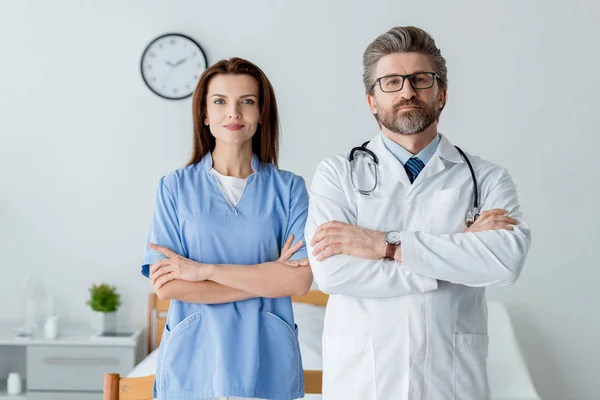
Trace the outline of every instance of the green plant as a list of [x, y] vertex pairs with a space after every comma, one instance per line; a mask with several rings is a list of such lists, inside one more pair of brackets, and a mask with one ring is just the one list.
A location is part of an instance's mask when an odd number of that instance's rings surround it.
[[85, 303], [88, 305], [95, 311], [104, 312], [113, 312], [117, 310], [121, 304], [120, 295], [116, 291], [116, 287], [103, 283], [98, 285], [94, 284], [89, 290], [90, 294], [90, 299]]

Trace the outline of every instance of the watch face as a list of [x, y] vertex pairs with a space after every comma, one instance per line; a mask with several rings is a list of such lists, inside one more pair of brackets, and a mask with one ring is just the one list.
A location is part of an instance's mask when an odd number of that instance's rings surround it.
[[204, 53], [199, 45], [192, 39], [184, 35], [172, 33], [161, 36], [153, 40], [146, 48], [141, 59], [141, 71], [142, 77], [148, 88], [161, 97], [174, 100], [184, 99], [192, 95], [199, 77], [207, 67], [207, 61]]
[[396, 231], [390, 231], [386, 233], [386, 240], [387, 242], [392, 244], [396, 244], [400, 243], [401, 237], [401, 236], [400, 232]]

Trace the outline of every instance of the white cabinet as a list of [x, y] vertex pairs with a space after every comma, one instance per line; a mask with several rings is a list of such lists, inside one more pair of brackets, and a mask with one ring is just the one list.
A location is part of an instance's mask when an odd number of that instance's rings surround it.
[[[130, 338], [102, 339], [92, 338], [93, 333], [86, 330], [72, 330], [55, 340], [11, 338], [9, 332], [0, 325], [0, 400], [102, 400], [102, 395], [104, 374], [110, 372], [125, 375], [144, 357], [143, 330], [136, 330]], [[6, 392], [6, 379], [9, 372], [18, 372], [23, 380], [23, 395], [10, 397]]]

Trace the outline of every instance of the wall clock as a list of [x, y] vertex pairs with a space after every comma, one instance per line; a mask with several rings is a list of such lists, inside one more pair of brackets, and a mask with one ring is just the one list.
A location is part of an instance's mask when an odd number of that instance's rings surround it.
[[142, 78], [149, 89], [157, 95], [165, 99], [174, 100], [184, 99], [192, 95], [199, 77], [207, 67], [207, 60], [204, 52], [199, 44], [191, 38], [185, 35], [177, 33], [167, 33], [156, 38], [149, 43], [142, 54], [140, 66]]

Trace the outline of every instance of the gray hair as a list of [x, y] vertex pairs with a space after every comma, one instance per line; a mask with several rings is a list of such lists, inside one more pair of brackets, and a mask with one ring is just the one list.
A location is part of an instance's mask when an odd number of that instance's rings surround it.
[[447, 72], [446, 61], [442, 55], [440, 49], [436, 47], [434, 39], [426, 32], [419, 28], [412, 26], [405, 27], [395, 27], [380, 35], [368, 46], [363, 55], [363, 81], [365, 88], [367, 94], [373, 94], [373, 77], [378, 61], [383, 57], [390, 54], [412, 52], [424, 54], [428, 57], [440, 79], [438, 81], [440, 89], [447, 89]]

